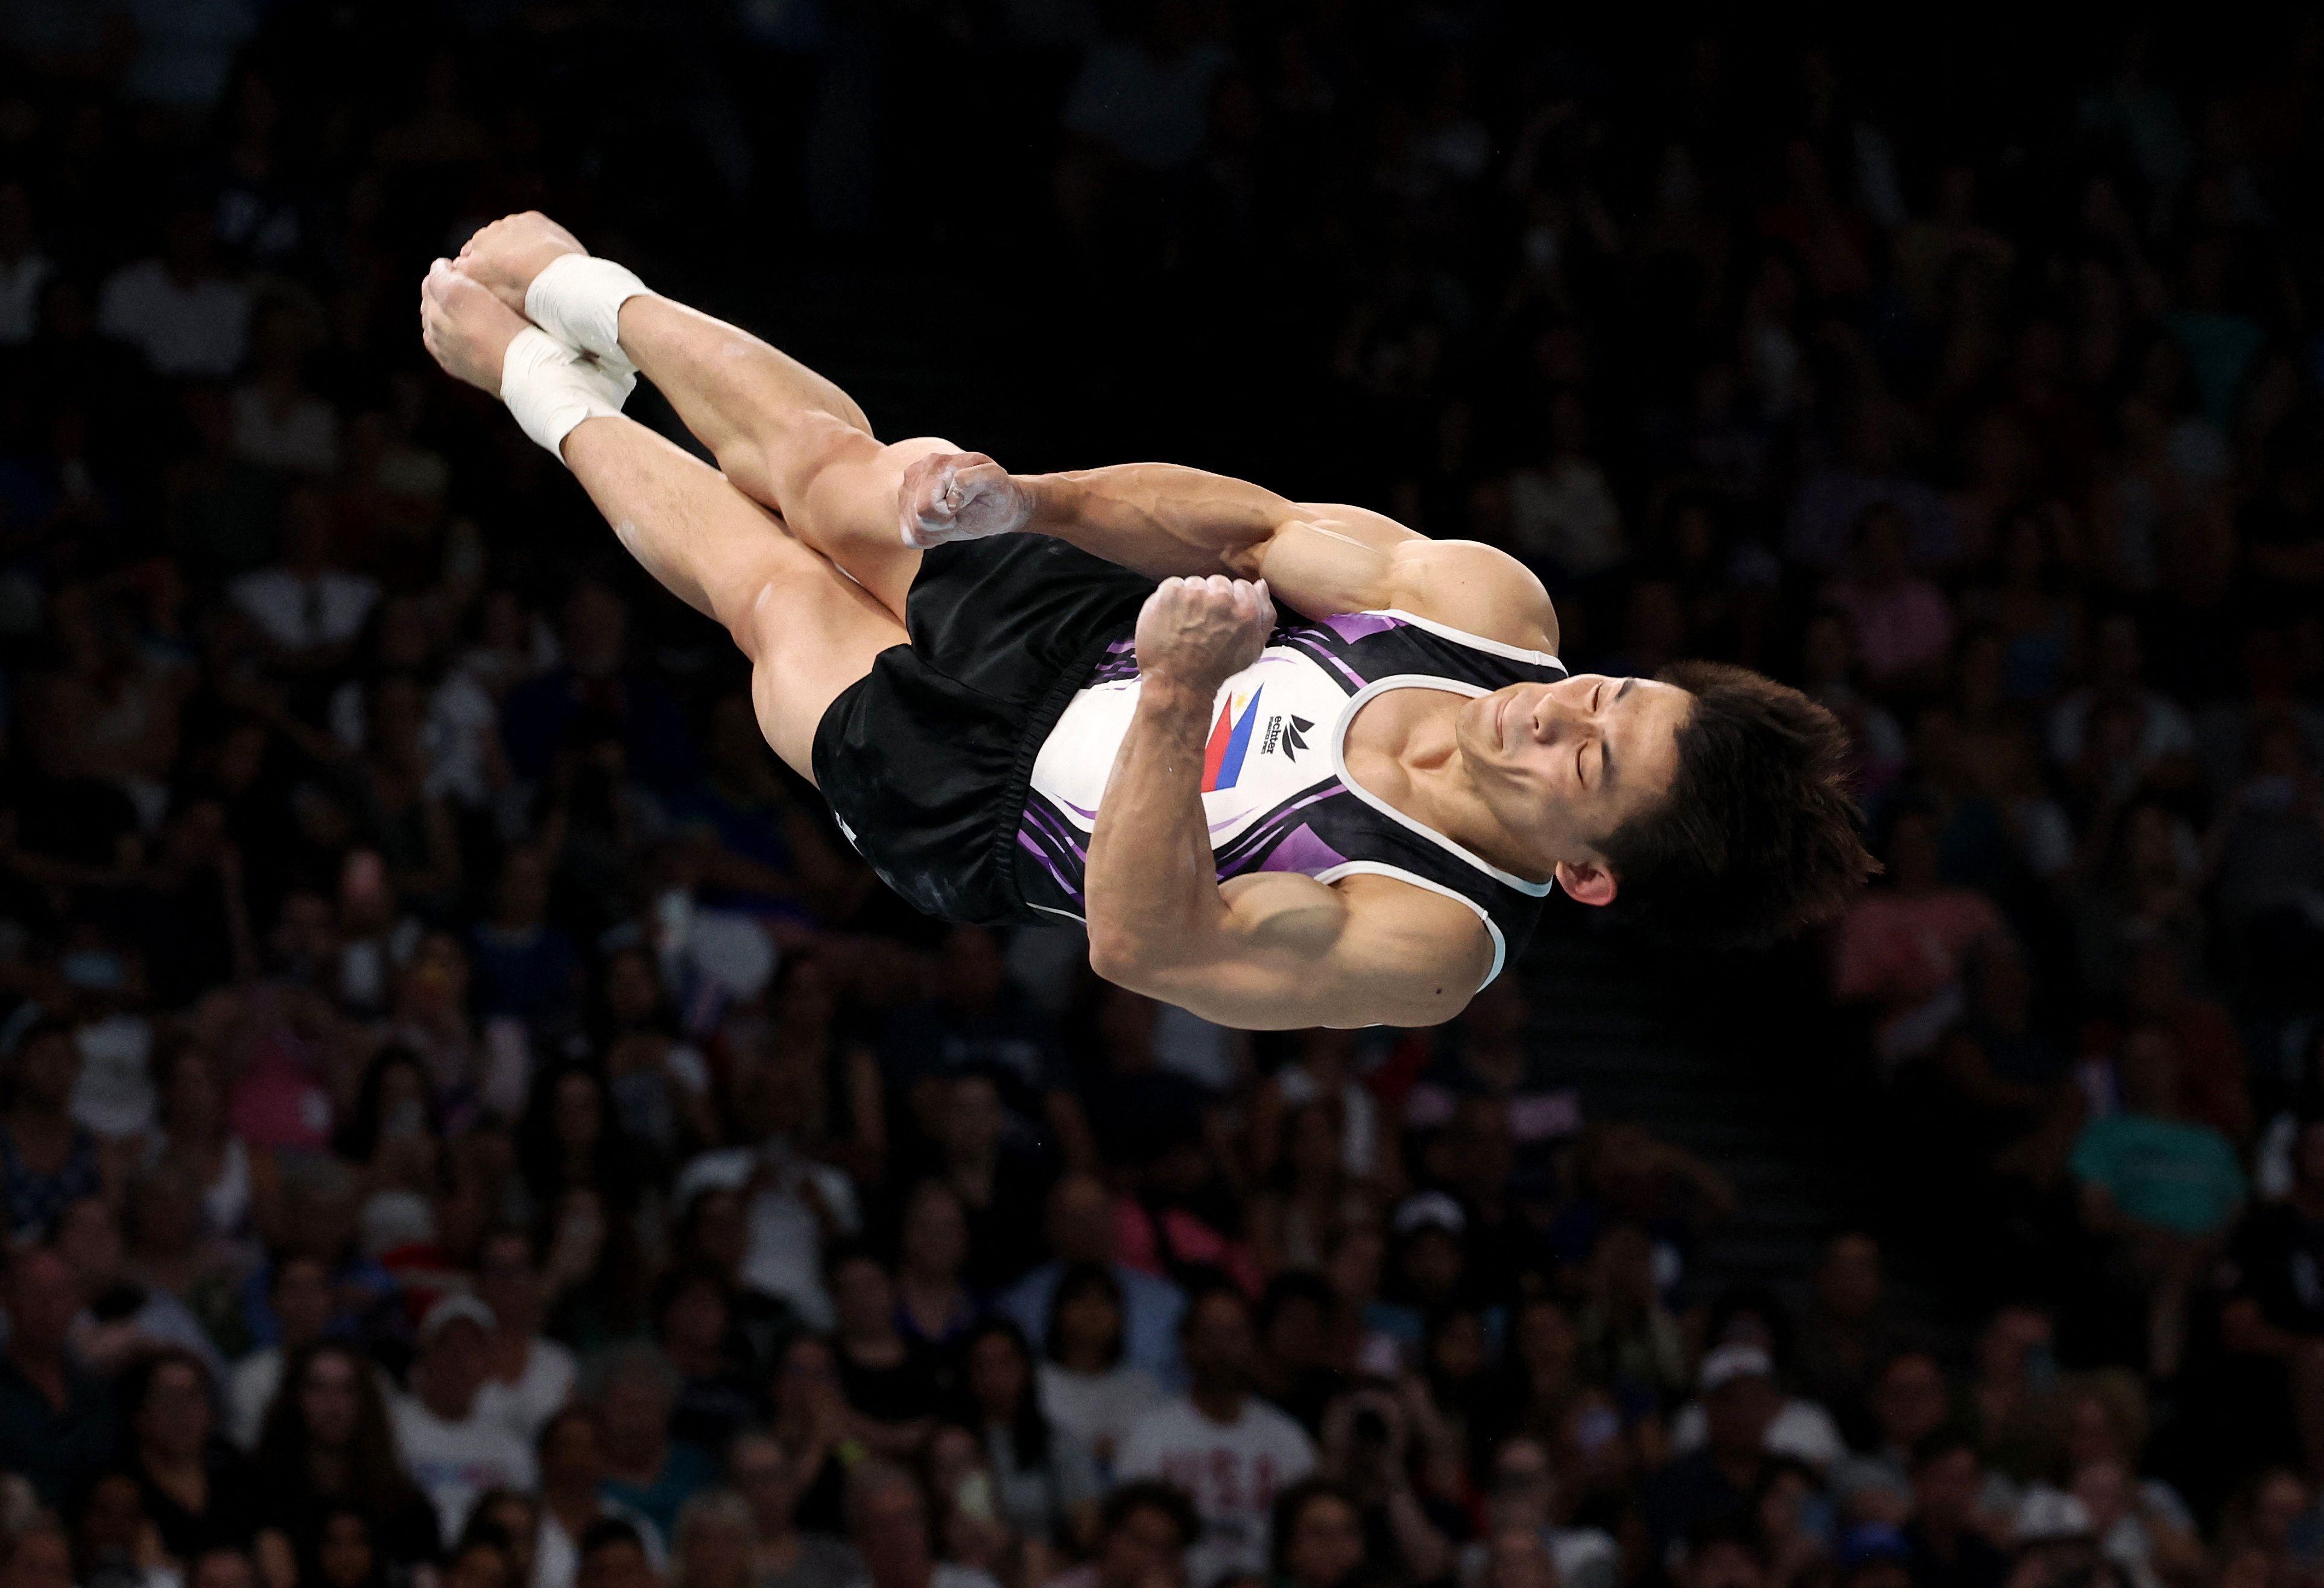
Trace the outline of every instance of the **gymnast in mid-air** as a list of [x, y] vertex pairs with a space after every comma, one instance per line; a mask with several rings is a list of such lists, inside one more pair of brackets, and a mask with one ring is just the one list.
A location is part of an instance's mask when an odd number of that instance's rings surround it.
[[[1028, 477], [932, 437], [883, 443], [844, 391], [749, 333], [656, 294], [540, 215], [492, 223], [423, 283], [423, 341], [447, 372], [503, 400], [528, 433], [568, 466], [628, 549], [669, 590], [724, 626], [751, 660], [757, 720], [774, 752], [818, 788], [849, 841], [890, 886], [925, 912], [951, 921], [1084, 920], [1093, 969], [1113, 982], [1236, 1028], [1434, 1024], [1454, 1015], [1521, 948], [1552, 890], [1618, 909], [1678, 946], [1768, 943], [1832, 916], [1870, 870], [1846, 781], [1847, 736], [1835, 717], [1794, 690], [1729, 665], [1683, 662], [1652, 679], [1568, 674], [1551, 599], [1532, 572], [1491, 546], [1427, 539], [1368, 509], [1286, 501], [1259, 486], [1175, 465], [1140, 464]], [[652, 381], [716, 462], [709, 466], [619, 411], [636, 374]]]

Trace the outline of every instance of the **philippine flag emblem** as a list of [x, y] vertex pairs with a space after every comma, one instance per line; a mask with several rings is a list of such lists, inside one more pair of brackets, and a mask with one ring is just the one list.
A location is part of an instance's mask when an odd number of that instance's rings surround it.
[[1259, 719], [1258, 706], [1263, 686], [1243, 699], [1232, 696], [1222, 705], [1206, 744], [1201, 789], [1204, 793], [1231, 788], [1236, 784], [1248, 752], [1254, 725]]

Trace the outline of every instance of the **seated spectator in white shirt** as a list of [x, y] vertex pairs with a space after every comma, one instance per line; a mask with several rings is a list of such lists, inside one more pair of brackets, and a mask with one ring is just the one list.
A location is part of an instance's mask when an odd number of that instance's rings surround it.
[[548, 1421], [572, 1399], [577, 1369], [572, 1352], [540, 1334], [542, 1303], [540, 1279], [528, 1239], [521, 1230], [503, 1229], [488, 1233], [477, 1247], [476, 1290], [497, 1321], [486, 1343], [488, 1378], [482, 1398], [524, 1441], [539, 1438]]
[[320, 490], [303, 486], [290, 491], [284, 500], [280, 557], [276, 562], [235, 578], [227, 587], [228, 596], [277, 651], [277, 667], [294, 671], [313, 671], [345, 659], [381, 596], [373, 579], [335, 567], [330, 501]]
[[252, 1350], [231, 1366], [226, 1383], [227, 1433], [235, 1444], [245, 1451], [254, 1451], [288, 1358], [321, 1339], [330, 1323], [336, 1304], [328, 1266], [309, 1254], [286, 1254], [275, 1265], [267, 1294], [278, 1327], [277, 1343]]
[[809, 1159], [793, 1142], [807, 1122], [807, 1077], [794, 1061], [765, 1057], [747, 1066], [736, 1078], [734, 1105], [738, 1137], [761, 1145], [706, 1151], [687, 1163], [678, 1178], [671, 1201], [681, 1206], [711, 1186], [738, 1190], [747, 1196], [748, 1244], [739, 1276], [745, 1287], [788, 1303], [811, 1329], [830, 1329], [835, 1317], [823, 1272], [826, 1245], [856, 1233], [862, 1224], [853, 1179], [835, 1166]]
[[554, 1414], [540, 1430], [537, 1449], [540, 1481], [540, 1516], [530, 1588], [573, 1588], [580, 1565], [583, 1543], [596, 1522], [611, 1518], [625, 1522], [634, 1528], [650, 1563], [659, 1571], [665, 1558], [659, 1532], [641, 1513], [602, 1493], [608, 1470], [593, 1411], [575, 1405]]
[[220, 378], [232, 374], [244, 361], [252, 300], [247, 289], [223, 277], [213, 258], [213, 230], [210, 217], [201, 207], [185, 205], [173, 210], [166, 225], [162, 254], [123, 267], [104, 283], [99, 300], [98, 329], [142, 352], [155, 372], [165, 376]]
[[[1813, 1401], [1786, 1394], [1766, 1430], [1765, 1444], [1767, 1453], [1796, 1459], [1821, 1472], [1846, 1455], [1846, 1446], [1837, 1425], [1826, 1409]], [[1713, 1361], [1721, 1362], [1726, 1377], [1744, 1372], [1773, 1378], [1773, 1362], [1766, 1349], [1751, 1343], [1730, 1343], [1718, 1347], [1705, 1357], [1705, 1373]], [[1701, 1447], [1706, 1442], [1708, 1424], [1704, 1407], [1699, 1399], [1682, 1408], [1672, 1422], [1670, 1437], [1673, 1453], [1682, 1453]]]
[[487, 1489], [501, 1485], [530, 1488], [537, 1470], [532, 1450], [484, 1399], [487, 1371], [486, 1340], [498, 1325], [490, 1309], [473, 1297], [452, 1295], [437, 1301], [425, 1316], [420, 1328], [420, 1354], [410, 1370], [411, 1392], [396, 1397], [392, 1410], [397, 1436], [408, 1471], [436, 1508], [443, 1537], [457, 1537], [472, 1505]]
[[1240, 1292], [1222, 1287], [1204, 1292], [1189, 1302], [1180, 1335], [1190, 1390], [1149, 1409], [1132, 1425], [1114, 1463], [1119, 1480], [1160, 1478], [1188, 1491], [1203, 1521], [1203, 1535], [1188, 1556], [1188, 1582], [1212, 1584], [1228, 1574], [1263, 1573], [1268, 1568], [1272, 1509], [1278, 1493], [1315, 1468], [1316, 1449], [1304, 1430], [1286, 1413], [1249, 1393], [1257, 1347], [1249, 1306]]
[[340, 456], [338, 415], [331, 405], [313, 392], [306, 382], [305, 365], [315, 334], [308, 315], [294, 302], [276, 298], [254, 310], [250, 329], [250, 366], [246, 379], [233, 392], [234, 453], [244, 462], [290, 474], [327, 476], [337, 469]]

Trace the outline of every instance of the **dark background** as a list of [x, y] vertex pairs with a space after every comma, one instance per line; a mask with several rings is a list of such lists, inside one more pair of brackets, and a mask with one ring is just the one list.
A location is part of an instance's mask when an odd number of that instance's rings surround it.
[[[1638, 1529], [1697, 1354], [1737, 1328], [1877, 1455], [1881, 1364], [1900, 1346], [1932, 1351], [1997, 1482], [2101, 1486], [2107, 1459], [2176, 1485], [2200, 1520], [2194, 1559], [2107, 1537], [2126, 1573], [2312, 1574], [2324, 1528], [2299, 1472], [2324, 1471], [2324, 1151], [2301, 1151], [2324, 1055], [2324, 516], [2321, 25], [2296, 12], [1835, 15], [1813, 26], [1524, 5], [1051, 0], [417, 5], [0, 4], [0, 601], [10, 1066], [60, 1018], [83, 1056], [74, 1113], [137, 1163], [184, 1054], [214, 1076], [238, 1132], [286, 1168], [438, 1205], [429, 1271], [462, 1269], [463, 1142], [523, 1137], [562, 1064], [602, 1075], [633, 1027], [706, 1057], [621, 1126], [647, 1168], [630, 1311], [676, 1251], [666, 1191], [690, 1154], [744, 1137], [730, 1103], [764, 1066], [845, 1080], [849, 1054], [878, 1055], [890, 1150], [872, 1158], [836, 1104], [804, 1137], [889, 1207], [945, 1149], [918, 1139], [933, 1084], [999, 1019], [1042, 1055], [1010, 1081], [1012, 1129], [1038, 1180], [1074, 1153], [1039, 1097], [1081, 1111], [1125, 1203], [1194, 1209], [1233, 1242], [1269, 1217], [1277, 1071], [1359, 1075], [1402, 1159], [1357, 1188], [1375, 1223], [1406, 1189], [1448, 1189], [1471, 1220], [1463, 1307], [1554, 1297], [1582, 1329], [1579, 1376], [1618, 1406], [1633, 1473], [1591, 1493], [1634, 1577], [1665, 1569]], [[1632, 941], [1566, 906], [1469, 1033], [1228, 1045], [1194, 1176], [1153, 1141], [1121, 1142], [1121, 1012], [1039, 942], [1006, 945], [1017, 987], [975, 985], [973, 953], [882, 901], [735, 722], [740, 658], [627, 564], [567, 477], [418, 348], [417, 282], [484, 219], [527, 208], [835, 377], [890, 437], [937, 432], [1024, 471], [1167, 457], [1508, 547], [1549, 582], [1575, 669], [1642, 673], [1691, 654], [1738, 660], [1811, 690], [1857, 732], [1868, 825], [1889, 872], [1845, 924], [1769, 956], [1715, 962]], [[797, 969], [739, 992], [663, 955], [659, 1005], [625, 1026], [605, 988], [676, 900], [747, 924], [835, 1003], [798, 1013]], [[388, 1171], [347, 1131], [393, 1045], [422, 1052], [432, 1155]], [[1499, 1187], [1462, 1180], [1414, 1077], [1480, 1105], [1520, 1166]], [[294, 1239], [264, 1219], [204, 1231], [201, 1283], [256, 1296]], [[429, 1285], [399, 1277], [363, 1337], [399, 1362]], [[549, 1233], [560, 1183], [532, 1168], [493, 1211]], [[203, 1313], [221, 1358], [272, 1337], [256, 1300]], [[14, 1234], [46, 1240], [69, 1197], [10, 1180]], [[286, 1050], [324, 1127], [267, 1123]], [[1650, 1305], [1625, 1310], [1622, 1231], [1657, 1251]], [[2090, 1447], [2070, 1432], [2102, 1381], [2123, 1426]], [[1626, 1349], [1669, 1326], [1686, 1358], [1657, 1377]], [[1864, 1250], [1886, 1257], [1875, 1300], [1841, 1294]], [[42, 1131], [12, 1068], [0, 1130]], [[753, 1046], [742, 1027], [797, 1017], [815, 1037]], [[1842, 1523], [1880, 1514], [1821, 1470]], [[1445, 1505], [1480, 1517], [1484, 1454]], [[126, 1168], [101, 1190], [142, 1239]], [[1803, 1567], [1763, 1538], [1756, 1570], [1791, 1581]]]

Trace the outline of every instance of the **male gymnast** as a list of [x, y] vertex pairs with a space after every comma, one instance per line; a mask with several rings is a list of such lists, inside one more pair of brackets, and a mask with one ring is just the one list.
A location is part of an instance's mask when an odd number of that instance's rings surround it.
[[[961, 922], [1081, 919], [1099, 974], [1223, 1024], [1247, 1028], [1434, 1024], [1452, 1016], [1524, 944], [1552, 888], [1710, 944], [1767, 942], [1832, 916], [1869, 870], [1844, 779], [1845, 730], [1805, 697], [1740, 669], [1695, 661], [1650, 679], [1567, 674], [1551, 599], [1529, 570], [1488, 545], [1429, 540], [1364, 508], [1288, 502], [1254, 485], [1158, 463], [1024, 477], [935, 438], [881, 444], [848, 395], [761, 339], [660, 296], [537, 213], [486, 226], [423, 284], [422, 339], [447, 372], [504, 400], [526, 431], [569, 466], [628, 549], [669, 590], [724, 627], [751, 660], [757, 719], [774, 752], [818, 788], [850, 840], [889, 885], [928, 914]], [[652, 380], [717, 463], [713, 468], [618, 411], [635, 373]]]

